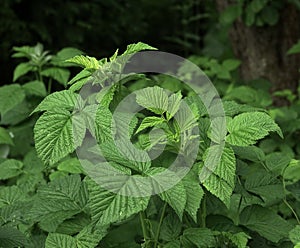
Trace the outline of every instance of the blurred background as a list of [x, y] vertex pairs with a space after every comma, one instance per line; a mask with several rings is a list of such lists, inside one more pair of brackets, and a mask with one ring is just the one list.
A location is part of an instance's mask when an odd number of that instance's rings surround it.
[[20, 61], [11, 58], [12, 52], [12, 47], [26, 45], [34, 46], [38, 42], [42, 43], [45, 49], [54, 53], [65, 47], [75, 47], [94, 57], [100, 58], [111, 55], [117, 48], [124, 49], [127, 44], [143, 41], [161, 50], [183, 56], [197, 55], [220, 61], [230, 58], [235, 58], [241, 61], [239, 69], [239, 79], [247, 81], [259, 78], [263, 78], [271, 82], [274, 90], [290, 88], [294, 93], [298, 86], [300, 61], [297, 48], [288, 55], [289, 49], [298, 42], [300, 35], [300, 18], [299, 11], [300, 1], [296, 0], [154, 0], [91, 0], [87, 1], [71, 0], [52, 0], [48, 1], [30, 0], [0, 0], [0, 51], [1, 85], [12, 82], [13, 69]]

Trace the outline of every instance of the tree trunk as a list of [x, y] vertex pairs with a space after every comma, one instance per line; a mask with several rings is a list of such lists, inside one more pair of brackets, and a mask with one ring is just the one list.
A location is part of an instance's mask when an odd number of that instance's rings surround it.
[[[269, 26], [257, 27], [255, 26], [247, 27], [240, 18], [234, 22], [229, 34], [229, 38], [232, 44], [233, 50], [235, 54], [242, 62], [240, 69], [240, 75], [243, 80], [250, 80], [258, 78], [264, 78], [268, 80], [272, 83], [272, 91], [284, 89], [290, 89], [295, 93], [297, 88], [299, 79], [300, 57], [299, 55], [287, 55], [286, 53], [289, 48], [297, 42], [300, 36], [300, 13], [293, 4], [288, 3], [285, 1], [278, 23], [274, 26]], [[222, 12], [234, 1], [226, 0], [216, 0], [218, 9]], [[274, 104], [283, 104], [277, 100]]]

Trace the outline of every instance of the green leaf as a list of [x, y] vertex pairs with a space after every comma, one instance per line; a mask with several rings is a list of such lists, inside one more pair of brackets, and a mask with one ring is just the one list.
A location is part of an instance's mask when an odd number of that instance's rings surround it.
[[[64, 110], [57, 111], [55, 112], [45, 112], [38, 120], [34, 128], [34, 132], [35, 146], [38, 154], [44, 163], [52, 165], [53, 164], [74, 151], [83, 139], [85, 134], [85, 129], [83, 127], [84, 131], [80, 131], [75, 133], [76, 130], [73, 131], [72, 121], [75, 120], [70, 113]], [[77, 119], [82, 123], [80, 125], [76, 123], [76, 126], [81, 126], [85, 127], [85, 123], [82, 119]]]
[[99, 147], [102, 154], [106, 159], [108, 161], [117, 163], [123, 165], [123, 166], [134, 170], [142, 173], [146, 171], [151, 165], [151, 161], [147, 153], [139, 151], [135, 146], [129, 146], [127, 142], [123, 140], [116, 140], [114, 141], [106, 142], [102, 143]]
[[4, 226], [0, 227], [0, 243], [1, 247], [9, 248], [22, 247], [28, 243], [28, 241], [25, 235], [21, 232], [15, 228], [7, 226]]
[[255, 144], [258, 140], [263, 138], [269, 134], [269, 132], [277, 132], [282, 138], [282, 134], [280, 128], [268, 114], [261, 112], [251, 112], [249, 113], [243, 113], [237, 116], [231, 120], [227, 122], [227, 128], [229, 133], [226, 138], [226, 140], [229, 144], [239, 146], [246, 146]]
[[[187, 197], [185, 188], [182, 182], [183, 181], [178, 180], [178, 179], [175, 174], [174, 174], [172, 179], [168, 178], [156, 177], [160, 180], [156, 180], [155, 176], [153, 177], [154, 183], [154, 187], [158, 187], [159, 191], [164, 191], [161, 193], [159, 193], [159, 197], [164, 201], [168, 203], [174, 210], [178, 217], [182, 220], [183, 213], [186, 205]], [[153, 176], [166, 170], [164, 169], [166, 168], [159, 167], [155, 168], [151, 168], [145, 173], [149, 176]], [[171, 179], [172, 180], [176, 180], [173, 182], [180, 181], [171, 188], [166, 190], [165, 191], [164, 186], [169, 185], [170, 182], [171, 184]], [[167, 183], [161, 180], [163, 180], [163, 179], [168, 181]]]
[[70, 47], [66, 47], [62, 49], [56, 54], [57, 55], [52, 56], [51, 62], [53, 65], [60, 66], [64, 67], [65, 66], [69, 66], [73, 64], [71, 64], [66, 62], [66, 60], [71, 58], [77, 55], [81, 55], [85, 52], [83, 52], [76, 48]]
[[1, 127], [0, 128], [0, 144], [3, 144], [14, 145], [14, 143], [9, 133], [5, 128]]
[[195, 247], [199, 248], [208, 247], [216, 247], [216, 241], [214, 237], [213, 233], [210, 229], [204, 228], [187, 228], [189, 229], [185, 229], [181, 238], [182, 247], [189, 248]]
[[298, 160], [292, 159], [289, 163], [287, 167], [285, 168], [284, 173], [283, 175], [284, 179], [294, 181], [292, 182], [296, 182], [300, 180], [300, 173], [299, 175], [300, 169], [300, 161]]
[[201, 186], [200, 185], [198, 178], [196, 174], [194, 171], [190, 171], [188, 175], [184, 177], [182, 181], [184, 185], [186, 191], [187, 199], [185, 209], [194, 221], [197, 222], [197, 214], [199, 207], [200, 209], [200, 204], [204, 194], [204, 192]]
[[[119, 222], [130, 217], [130, 216], [146, 209], [149, 201], [149, 197], [139, 197], [125, 196], [118, 193], [113, 193], [102, 188], [98, 184], [91, 180], [87, 180], [89, 191], [89, 207], [91, 211], [92, 219], [98, 226], [102, 227], [108, 225], [112, 223]], [[124, 192], [126, 185], [118, 190], [120, 192]]]
[[61, 84], [65, 86], [66, 86], [70, 76], [70, 71], [66, 69], [55, 67], [51, 68], [44, 69], [41, 73], [41, 75], [48, 77], [49, 77], [55, 80]]
[[21, 189], [14, 185], [15, 186], [7, 186], [3, 188], [0, 188], [0, 208], [1, 208], [8, 205], [12, 205], [20, 201], [22, 201], [25, 199], [25, 195], [23, 191], [21, 191]]
[[277, 243], [282, 239], [288, 237], [288, 232], [292, 229], [292, 225], [271, 210], [257, 205], [253, 205], [245, 208], [242, 212], [240, 216], [240, 224], [258, 233], [263, 237], [271, 241]]
[[175, 94], [173, 94], [169, 97], [168, 102], [167, 116], [167, 120], [170, 120], [177, 112], [178, 111], [181, 104], [182, 95], [180, 91]]
[[0, 164], [0, 180], [4, 180], [20, 175], [22, 172], [23, 163], [20, 161], [13, 159], [8, 159], [1, 163]]
[[66, 160], [65, 160], [59, 163], [57, 167], [58, 170], [61, 171], [74, 174], [79, 174], [84, 172], [82, 171], [84, 171], [80, 162], [77, 158], [71, 158]]
[[142, 106], [156, 114], [162, 114], [167, 111], [168, 107], [168, 96], [165, 92], [164, 89], [157, 86], [153, 86], [155, 87], [149, 87], [135, 92], [136, 96], [136, 100], [138, 104]]
[[226, 59], [228, 60], [224, 60], [222, 64], [222, 66], [226, 68], [228, 71], [232, 71], [238, 68], [241, 63], [241, 61], [240, 60], [232, 59]]
[[[215, 145], [208, 148], [203, 157], [204, 161], [204, 165], [200, 175], [200, 179], [203, 183], [207, 190], [216, 196], [228, 207], [230, 203], [230, 198], [234, 188], [235, 184], [235, 177], [236, 161], [235, 156], [233, 150], [229, 147], [225, 147], [222, 152], [222, 146]], [[204, 182], [202, 176], [207, 177]]]
[[290, 48], [287, 52], [288, 55], [300, 53], [300, 40]]
[[107, 233], [106, 228], [98, 228], [91, 225], [87, 225], [89, 226], [84, 227], [76, 237], [76, 240], [77, 248], [93, 248], [97, 246], [99, 242], [106, 234]]
[[273, 152], [269, 154], [266, 157], [265, 163], [268, 169], [277, 175], [280, 175], [284, 169], [285, 168], [288, 166], [291, 161], [291, 160], [290, 156], [289, 156], [283, 152]]
[[0, 114], [3, 115], [7, 112], [12, 109], [18, 105], [22, 103], [22, 102], [25, 98], [25, 94], [24, 91], [20, 85], [16, 84], [10, 84], [12, 85], [8, 85], [0, 87]]
[[27, 62], [23, 62], [25, 63], [21, 63], [15, 68], [13, 77], [13, 81], [14, 83], [17, 79], [26, 74], [30, 71], [33, 71], [34, 67], [29, 63]]
[[44, 97], [48, 94], [47, 93], [44, 83], [40, 81], [36, 80], [27, 83], [22, 86], [26, 93], [26, 95], [32, 95], [37, 96]]
[[77, 248], [76, 243], [74, 238], [68, 235], [56, 233], [50, 233], [46, 239], [45, 248], [58, 248], [56, 247], [63, 248]]
[[81, 99], [79, 95], [69, 90], [65, 90], [61, 91], [55, 92], [45, 98], [37, 107], [33, 112], [46, 111], [52, 111], [56, 109], [65, 109], [70, 111], [74, 110], [75, 106], [79, 105], [81, 101], [80, 102]]
[[164, 122], [165, 121], [164, 119], [160, 117], [151, 116], [149, 117], [144, 118], [142, 122], [136, 132], [137, 133], [147, 128], [152, 127], [153, 127]]
[[79, 175], [72, 175], [57, 179], [51, 182], [47, 185], [40, 187], [37, 192], [37, 197], [31, 210], [31, 215], [34, 220], [38, 221], [42, 229], [50, 232], [54, 232], [61, 223], [65, 220], [70, 218], [74, 215], [82, 212], [87, 203], [88, 197], [87, 187], [83, 181], [82, 183]]
[[126, 51], [121, 55], [126, 55], [131, 54], [144, 50], [157, 50], [157, 48], [155, 48], [142, 42], [137, 42], [139, 43], [133, 44], [128, 45]]
[[294, 245], [298, 244], [299, 242], [300, 244], [300, 225], [296, 225], [289, 233], [289, 238]]
[[100, 68], [100, 65], [97, 59], [93, 57], [86, 56], [80, 55], [78, 55], [74, 57], [67, 60], [65, 61], [69, 62], [74, 63], [80, 66], [81, 66], [86, 69], [92, 69], [96, 70]]
[[230, 5], [222, 12], [220, 17], [220, 21], [226, 24], [230, 24], [234, 22], [242, 13], [242, 11], [241, 6], [237, 5]]
[[247, 248], [248, 239], [251, 238], [248, 235], [243, 232], [235, 233], [234, 234], [229, 232], [222, 232], [222, 235], [229, 239], [237, 248]]
[[271, 174], [264, 171], [265, 170], [260, 170], [248, 175], [247, 175], [245, 183], [245, 189], [250, 192], [255, 194], [261, 196], [266, 203], [273, 202], [276, 200], [280, 200], [284, 198], [285, 196], [284, 189], [281, 181], [275, 177]]
[[234, 153], [241, 158], [244, 159], [255, 162], [263, 162], [265, 159], [265, 154], [262, 149], [259, 148], [255, 146], [241, 147], [235, 146], [237, 147], [233, 147]]
[[181, 234], [182, 224], [179, 219], [175, 214], [168, 214], [164, 219], [162, 223], [160, 234], [160, 239], [164, 240], [165, 241], [169, 241], [176, 240], [179, 236]]

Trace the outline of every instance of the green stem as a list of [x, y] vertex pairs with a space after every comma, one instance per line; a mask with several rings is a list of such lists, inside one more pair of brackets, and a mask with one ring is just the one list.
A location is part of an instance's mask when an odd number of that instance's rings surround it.
[[52, 79], [50, 78], [48, 82], [48, 90], [47, 88], [48, 96], [51, 92], [52, 84]]
[[166, 211], [167, 203], [165, 202], [162, 210], [158, 226], [157, 231], [155, 237], [154, 244], [154, 248], [156, 248], [158, 244], [158, 241], [161, 227], [163, 219], [164, 219], [165, 211]]
[[145, 220], [146, 220], [146, 216], [144, 211], [143, 211], [139, 213], [140, 220], [142, 228], [143, 235], [145, 243], [148, 243], [150, 239], [149, 232], [148, 233], [148, 228], [147, 228]]
[[201, 214], [201, 225], [204, 229], [206, 226], [206, 195], [204, 194], [201, 204], [201, 210], [200, 208]]

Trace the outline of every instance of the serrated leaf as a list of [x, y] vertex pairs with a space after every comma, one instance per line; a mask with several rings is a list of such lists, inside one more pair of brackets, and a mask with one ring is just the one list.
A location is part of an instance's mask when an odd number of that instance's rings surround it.
[[248, 240], [250, 237], [246, 234], [244, 232], [234, 233], [235, 234], [228, 232], [222, 232], [222, 235], [229, 239], [237, 248], [246, 248], [247, 246]]
[[230, 116], [232, 117], [238, 114], [245, 112], [251, 112], [260, 111], [264, 111], [264, 109], [259, 108], [244, 104], [240, 104], [234, 101], [224, 101], [223, 104], [223, 106], [226, 116]]
[[0, 243], [1, 247], [10, 248], [21, 247], [29, 243], [25, 235], [17, 229], [12, 227], [7, 226], [3, 226], [1, 227], [0, 228]]
[[292, 228], [292, 225], [275, 213], [270, 209], [266, 208], [256, 205], [252, 205], [244, 209], [240, 215], [240, 224], [250, 229], [250, 230], [258, 232], [261, 236], [273, 242], [277, 243], [283, 238], [287, 238], [289, 232]]
[[147, 128], [152, 127], [153, 127], [164, 122], [165, 120], [162, 118], [160, 117], [151, 116], [144, 118], [142, 122], [136, 132], [137, 133]]
[[77, 248], [76, 243], [74, 238], [68, 235], [56, 233], [50, 233], [46, 239], [45, 248]]
[[258, 140], [263, 138], [271, 132], [277, 132], [282, 138], [282, 134], [280, 128], [268, 114], [261, 112], [253, 112], [249, 113], [243, 113], [237, 116], [231, 120], [227, 122], [227, 128], [229, 133], [226, 138], [226, 141], [232, 145], [241, 146], [246, 146], [255, 144]]
[[79, 95], [69, 90], [62, 90], [64, 91], [55, 92], [45, 98], [36, 108], [33, 112], [33, 113], [41, 111], [52, 111], [55, 109], [65, 109], [70, 111], [74, 110], [75, 106], [79, 105], [79, 103], [81, 99]]
[[[38, 120], [34, 128], [34, 133], [35, 145], [37, 153], [44, 163], [49, 164], [53, 164], [74, 151], [79, 143], [78, 140], [79, 139], [83, 140], [85, 133], [74, 133], [72, 123], [72, 116], [68, 111], [62, 110], [55, 112], [45, 112]], [[76, 141], [74, 136], [74, 135], [76, 135]], [[84, 122], [81, 124], [84, 125]]]
[[181, 237], [181, 241], [182, 247], [191, 248], [196, 246], [197, 248], [210, 247], [216, 247], [216, 241], [214, 237], [213, 233], [210, 229], [206, 228], [189, 228], [184, 230], [183, 234]]
[[20, 175], [22, 172], [23, 163], [20, 161], [13, 159], [8, 159], [1, 163], [0, 164], [0, 180], [4, 180]]
[[78, 174], [83, 173], [83, 169], [81, 164], [77, 158], [72, 158], [65, 160], [59, 163], [57, 167], [58, 170], [61, 171], [74, 174]]
[[216, 196], [228, 207], [230, 203], [230, 197], [233, 191], [235, 184], [235, 177], [236, 161], [233, 150], [229, 147], [225, 147], [222, 152], [222, 146], [215, 145], [208, 148], [203, 157], [204, 161], [204, 165], [201, 171], [200, 178], [204, 185], [206, 189]]
[[88, 225], [81, 230], [76, 237], [76, 240], [77, 248], [92, 248], [96, 247], [101, 239], [105, 236], [107, 232], [106, 230], [107, 228], [106, 227], [100, 228], [96, 227], [95, 229], [92, 225]]
[[289, 235], [289, 239], [290, 239], [292, 243], [296, 245], [296, 244], [300, 243], [300, 225], [296, 225], [291, 231], [290, 229]]
[[167, 120], [170, 120], [176, 113], [178, 111], [181, 104], [181, 101], [182, 95], [180, 91], [175, 94], [173, 94], [169, 97], [168, 102], [167, 116]]
[[69, 62], [74, 63], [80, 66], [81, 66], [86, 69], [92, 69], [96, 70], [100, 68], [100, 65], [97, 59], [93, 57], [80, 55], [78, 55], [74, 57], [65, 61]]
[[22, 191], [16, 186], [7, 186], [3, 188], [0, 188], [0, 208], [7, 205], [11, 205], [18, 202], [19, 201], [21, 201], [25, 199], [25, 195], [23, 191]]
[[155, 87], [149, 87], [135, 92], [136, 96], [136, 100], [138, 104], [142, 106], [156, 114], [162, 114], [167, 111], [168, 105], [168, 96], [165, 92], [164, 89], [157, 86], [153, 86]]
[[80, 175], [74, 175], [70, 176], [66, 176], [58, 179], [51, 182], [47, 185], [40, 187], [37, 192], [37, 198], [31, 211], [31, 215], [33, 219], [39, 222], [42, 229], [47, 231], [54, 232], [56, 229], [64, 220], [69, 218], [76, 214], [80, 213], [86, 205], [88, 197], [88, 193], [84, 182], [81, 182]]
[[113, 141], [107, 142], [101, 144], [99, 147], [102, 154], [106, 159], [108, 161], [117, 163], [123, 165], [123, 166], [134, 170], [142, 173], [146, 171], [151, 165], [151, 160], [148, 155], [148, 154], [144, 152], [139, 150], [134, 146], [129, 146], [129, 145], [126, 141], [122, 140], [117, 140]]
[[200, 184], [197, 176], [192, 170], [188, 175], [184, 177], [182, 181], [184, 185], [186, 191], [187, 199], [185, 209], [194, 221], [197, 222], [197, 213], [200, 206], [201, 201], [204, 194], [204, 192]]
[[[170, 172], [170, 176], [171, 175], [173, 174], [173, 178], [168, 178], [156, 177], [156, 175], [166, 170], [165, 169], [165, 168], [158, 167], [156, 168], [151, 168], [145, 173], [149, 176], [152, 176], [153, 180], [154, 187], [160, 189], [158, 190], [163, 192], [159, 193], [159, 197], [164, 201], [168, 203], [174, 210], [178, 217], [182, 220], [183, 213], [186, 205], [187, 197], [185, 188], [182, 182], [183, 181], [178, 180], [177, 176], [173, 173]], [[173, 181], [171, 180], [175, 180], [173, 184], [175, 184], [174, 186], [166, 190], [165, 191], [165, 187], [169, 185]], [[166, 182], [164, 181], [162, 180], [166, 180]]]
[[17, 79], [26, 74], [30, 71], [32, 71], [34, 68], [30, 63], [26, 62], [22, 63], [21, 63], [15, 68], [13, 77], [13, 81], [14, 83]]
[[9, 133], [5, 128], [1, 127], [0, 128], [0, 144], [3, 144], [14, 145], [14, 143]]
[[165, 241], [170, 241], [174, 240], [178, 238], [181, 232], [182, 226], [182, 224], [177, 216], [173, 214], [168, 214], [163, 220], [160, 233], [160, 238]]
[[250, 192], [255, 194], [261, 196], [266, 203], [271, 202], [271, 204], [274, 200], [283, 199], [285, 195], [283, 186], [281, 181], [275, 177], [271, 174], [262, 170], [253, 173], [249, 175], [247, 175], [245, 182], [245, 189]]
[[[96, 224], [101, 227], [117, 222], [121, 221], [137, 213], [146, 209], [149, 201], [149, 197], [141, 197], [125, 196], [117, 193], [113, 193], [104, 189], [92, 180], [87, 180], [90, 195], [89, 200], [89, 207], [91, 211], [92, 219]], [[125, 189], [120, 188], [120, 192]]]
[[126, 51], [121, 55], [126, 55], [131, 54], [144, 50], [157, 50], [157, 49], [153, 47], [142, 42], [137, 42], [139, 43], [133, 44], [128, 45]]
[[41, 73], [41, 75], [48, 77], [49, 77], [55, 80], [61, 84], [65, 86], [66, 86], [69, 79], [70, 73], [70, 71], [66, 69], [55, 67], [51, 68], [44, 69]]
[[248, 147], [233, 147], [234, 153], [241, 158], [244, 159], [255, 162], [263, 162], [265, 159], [265, 153], [259, 148], [255, 146], [250, 146]]
[[3, 115], [7, 112], [12, 109], [18, 105], [22, 103], [22, 102], [25, 98], [25, 93], [21, 86], [17, 84], [10, 84], [12, 85], [8, 85], [0, 87], [0, 114]]
[[48, 94], [47, 93], [44, 83], [40, 81], [36, 80], [27, 83], [23, 85], [22, 86], [26, 93], [26, 95], [33, 95], [37, 96], [44, 97]]

